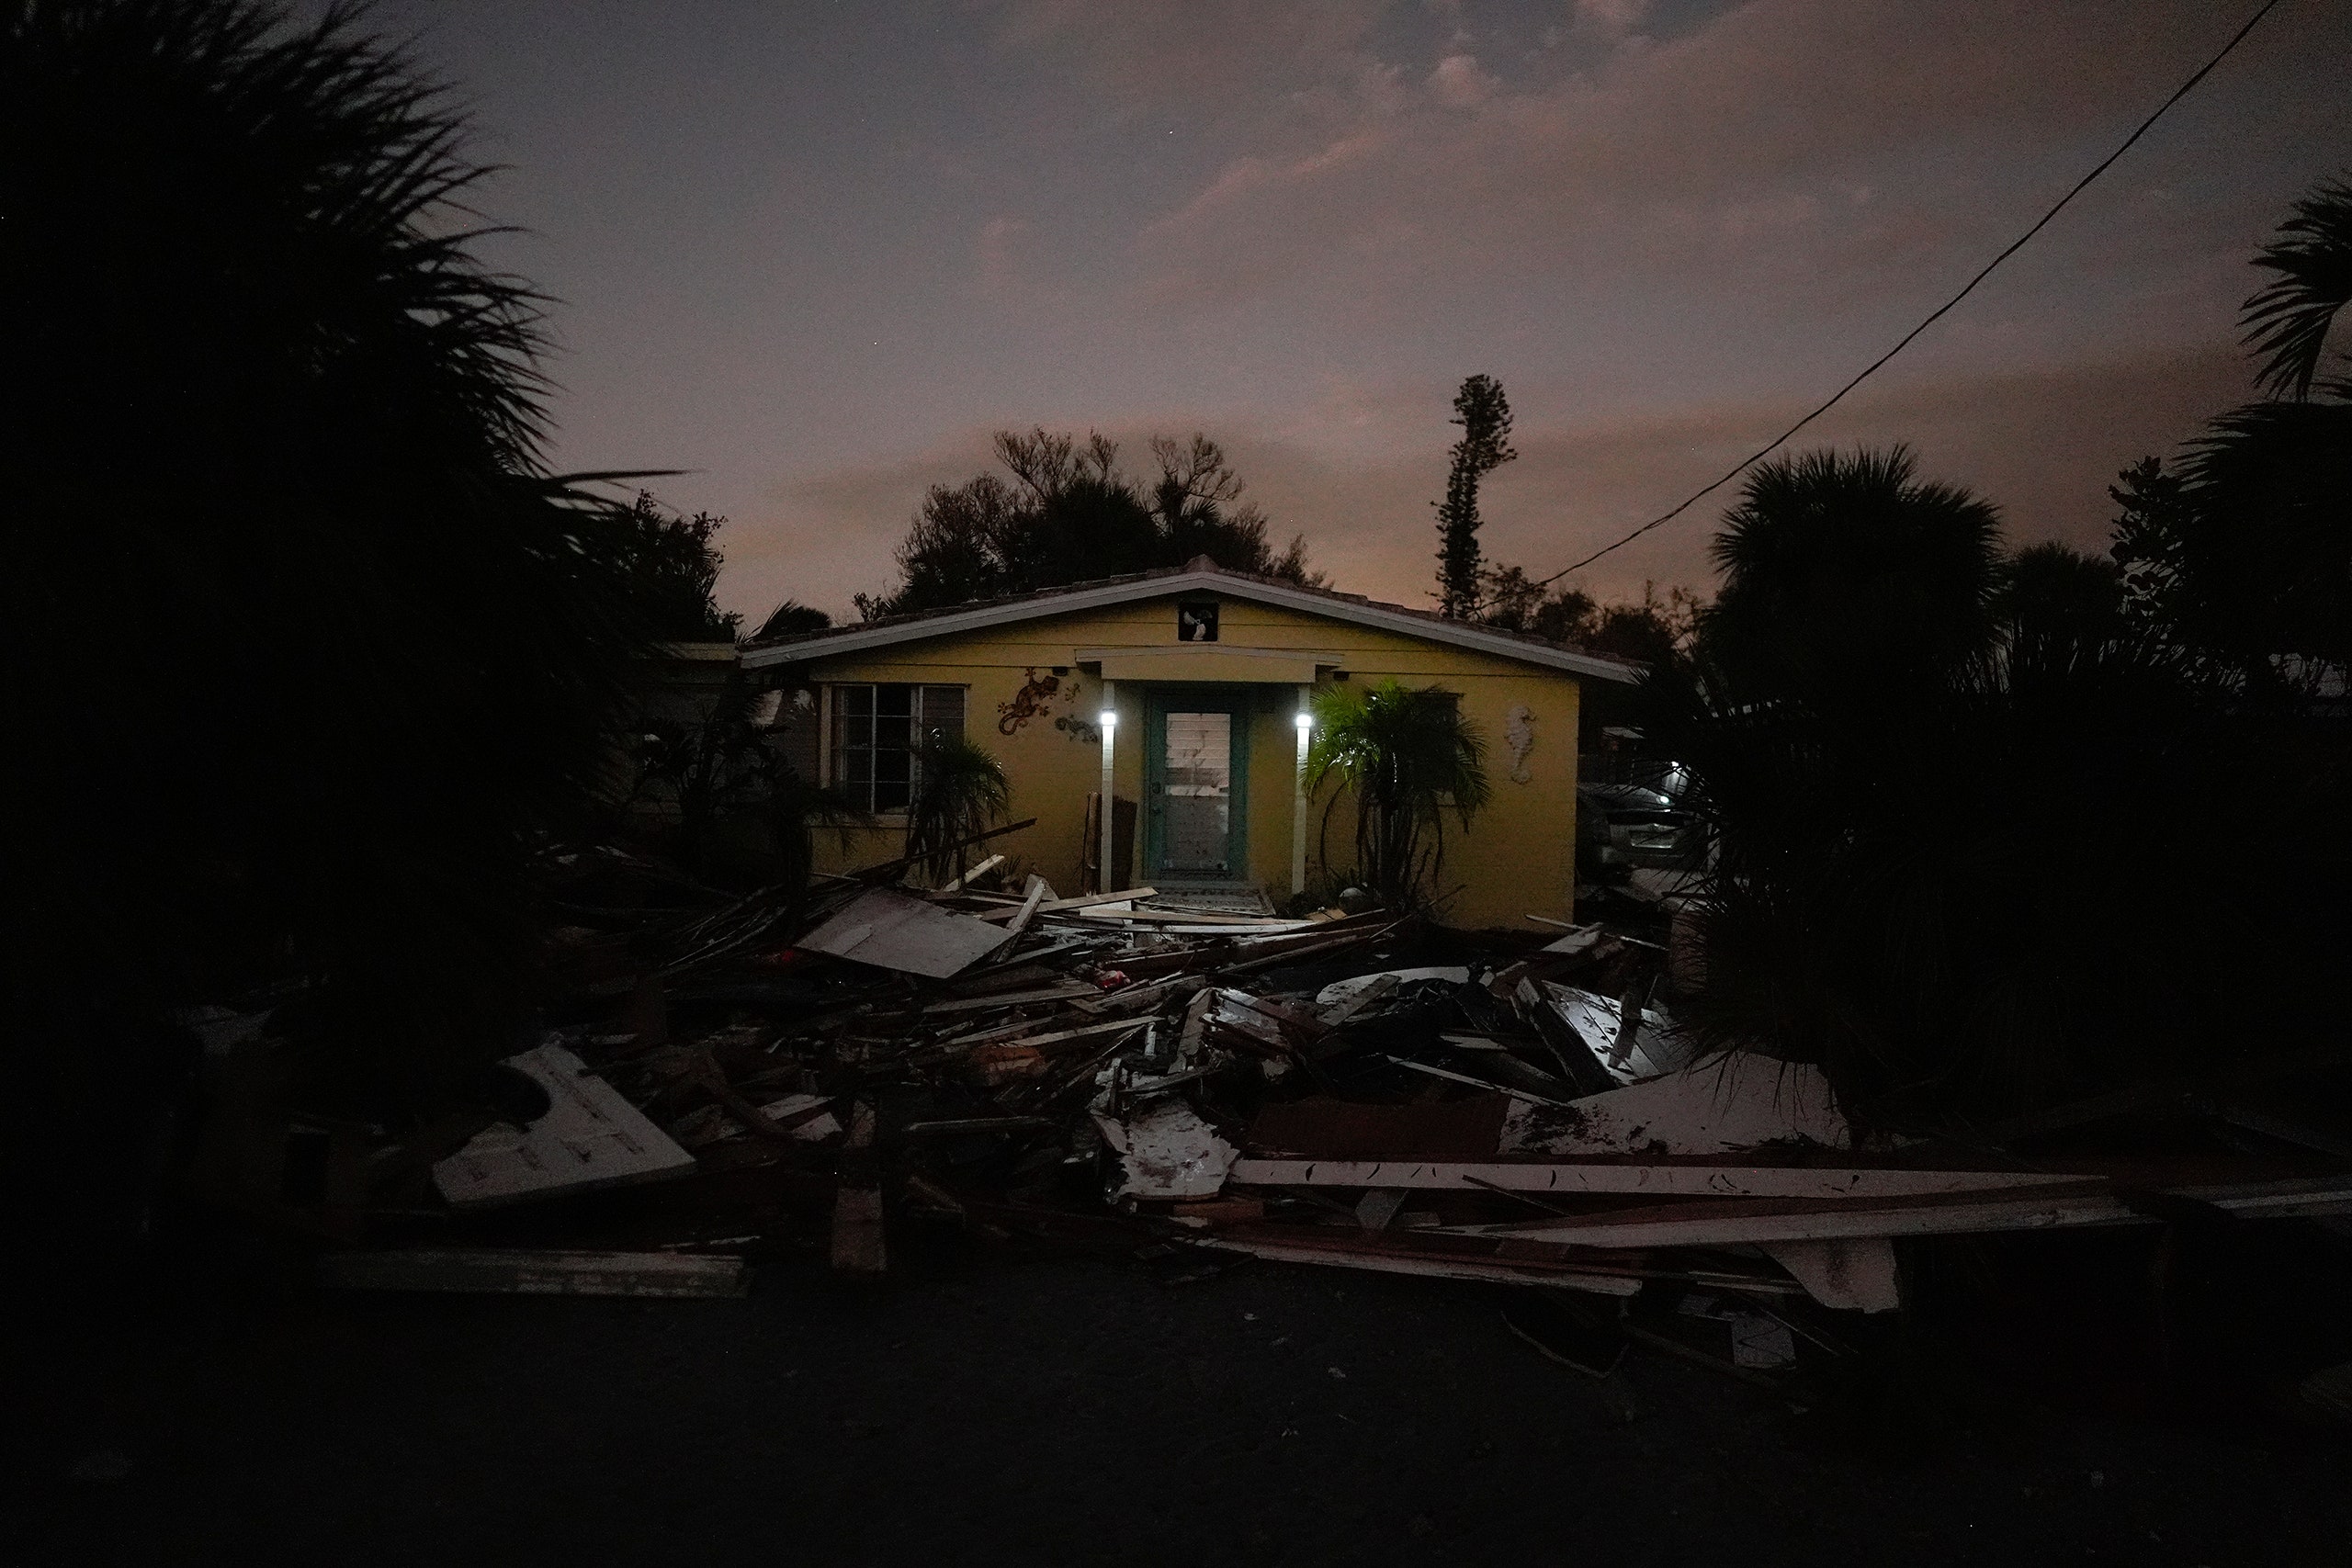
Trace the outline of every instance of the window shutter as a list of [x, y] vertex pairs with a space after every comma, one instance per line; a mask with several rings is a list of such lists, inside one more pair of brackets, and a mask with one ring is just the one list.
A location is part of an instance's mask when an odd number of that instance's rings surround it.
[[959, 685], [926, 685], [922, 690], [922, 723], [926, 741], [933, 736], [944, 740], [960, 739], [964, 733], [966, 689]]

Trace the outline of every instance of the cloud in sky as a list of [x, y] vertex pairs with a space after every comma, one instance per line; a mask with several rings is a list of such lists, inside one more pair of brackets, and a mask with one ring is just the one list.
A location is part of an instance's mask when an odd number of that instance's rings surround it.
[[[1803, 270], [1883, 277], [1890, 242], [1950, 242], [2009, 221], [2064, 186], [2045, 155], [2151, 104], [2220, 35], [2222, 19], [2193, 6], [1915, 0], [1788, 0], [1740, 7], [1682, 37], [1507, 89], [1466, 53], [1443, 57], [1418, 94], [1400, 96], [1385, 73], [1358, 70], [1352, 103], [1325, 94], [1262, 125], [1261, 140], [1148, 229], [1142, 246], [1165, 271], [1156, 293], [1206, 302], [1344, 276], [1352, 287], [1396, 287], [1441, 272], [1508, 280], [1561, 265], [1672, 276], [1678, 285], [1717, 293]], [[1888, 172], [1946, 164], [1938, 211], [1894, 209], [1870, 199]]]
[[[384, 0], [387, 28], [412, 31], [477, 109], [505, 175], [484, 194], [491, 216], [528, 231], [488, 242], [491, 254], [561, 299], [558, 465], [687, 468], [660, 488], [671, 504], [729, 514], [723, 597], [753, 611], [787, 592], [838, 609], [890, 577], [889, 551], [928, 483], [977, 472], [994, 427], [1205, 431], [1224, 441], [1283, 527], [1301, 527], [1346, 587], [1408, 600], [1424, 592], [1453, 388], [1472, 371], [1500, 377], [1519, 414], [1520, 460], [1494, 479], [1491, 549], [1545, 571], [1664, 506], [1868, 363], [2037, 215], [2231, 32], [2238, 12], [2199, 0], [1057, 0], [779, 7], [755, 0], [640, 8], [559, 0]], [[1927, 470], [1984, 489], [2029, 536], [2094, 537], [2120, 463], [2177, 443], [2245, 389], [2232, 342], [2251, 254], [2298, 193], [2352, 164], [2352, 6], [2286, 6], [2098, 186], [1809, 440], [1912, 440]], [[1616, 590], [1702, 572], [1707, 511], [1614, 558], [1595, 585]]]

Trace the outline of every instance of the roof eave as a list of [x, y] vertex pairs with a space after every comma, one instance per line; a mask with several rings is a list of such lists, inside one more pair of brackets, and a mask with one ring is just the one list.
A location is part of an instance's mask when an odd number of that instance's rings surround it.
[[1069, 592], [944, 613], [895, 625], [855, 627], [743, 651], [742, 663], [747, 671], [810, 662], [929, 638], [1187, 592], [1212, 592], [1435, 641], [1594, 679], [1629, 684], [1638, 680], [1641, 667], [1547, 643], [1530, 641], [1470, 624], [1426, 619], [1397, 608], [1221, 571], [1193, 570], [1072, 588]]

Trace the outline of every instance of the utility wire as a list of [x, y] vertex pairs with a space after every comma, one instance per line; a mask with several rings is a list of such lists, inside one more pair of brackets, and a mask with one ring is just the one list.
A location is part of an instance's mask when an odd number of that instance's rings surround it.
[[2141, 123], [2114, 151], [2086, 174], [2018, 238], [1993, 258], [1968, 283], [1838, 391], [1765, 446], [1671, 509], [1534, 585], [1539, 589], [1589, 565], [1678, 516], [1781, 446], [1844, 398], [1966, 298], [2001, 265], [2040, 232], [2227, 57], [2282, 0], [2267, 0], [2224, 45]]

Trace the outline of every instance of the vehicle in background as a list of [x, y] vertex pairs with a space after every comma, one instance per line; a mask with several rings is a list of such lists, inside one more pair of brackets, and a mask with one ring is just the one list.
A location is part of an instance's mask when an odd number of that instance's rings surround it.
[[1577, 828], [1579, 876], [1606, 880], [1611, 873], [1633, 868], [1696, 869], [1705, 863], [1708, 842], [1704, 825], [1696, 814], [1679, 807], [1673, 797], [1657, 789], [1634, 784], [1584, 783], [1577, 789]]

